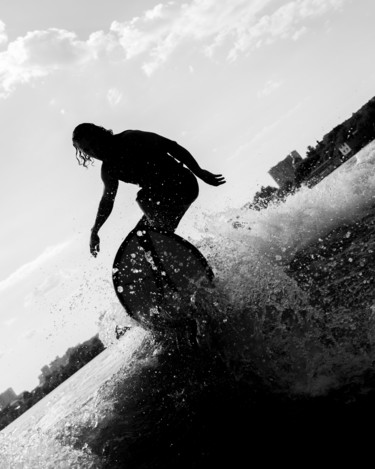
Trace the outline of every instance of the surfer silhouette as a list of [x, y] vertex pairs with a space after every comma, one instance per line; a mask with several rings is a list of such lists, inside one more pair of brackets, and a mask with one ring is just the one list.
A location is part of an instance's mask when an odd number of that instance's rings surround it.
[[84, 123], [79, 125], [74, 129], [72, 138], [79, 164], [85, 167], [95, 159], [102, 162], [101, 177], [105, 187], [99, 205], [95, 222], [91, 231], [90, 246], [90, 252], [95, 258], [100, 249], [100, 240], [98, 232], [111, 213], [120, 181], [140, 186], [136, 200], [144, 214], [140, 221], [138, 226], [154, 227], [165, 231], [174, 232], [183, 216], [190, 206], [198, 196], [199, 188], [196, 177], [208, 184], [214, 186], [218, 186], [225, 183], [225, 178], [220, 174], [214, 174], [201, 168], [192, 155], [184, 148], [177, 143], [155, 133], [137, 130], [126, 130], [118, 134], [114, 135], [112, 131], [90, 123]]

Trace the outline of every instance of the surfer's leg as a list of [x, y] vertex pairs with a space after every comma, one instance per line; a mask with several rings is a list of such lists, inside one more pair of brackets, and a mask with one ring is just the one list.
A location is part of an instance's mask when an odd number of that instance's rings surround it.
[[142, 227], [154, 227], [158, 229], [174, 232], [177, 227], [179, 222], [189, 206], [188, 204], [183, 210], [179, 207], [172, 210], [169, 204], [165, 204], [165, 202], [160, 200], [155, 201], [151, 200], [148, 196], [144, 197], [137, 195], [137, 202], [144, 214], [137, 226]]
[[183, 216], [193, 202], [197, 197], [199, 192], [198, 184], [194, 176], [188, 180], [176, 181], [173, 184], [160, 186], [156, 188], [142, 189], [138, 192], [136, 200], [144, 214], [140, 223], [160, 229], [174, 232]]

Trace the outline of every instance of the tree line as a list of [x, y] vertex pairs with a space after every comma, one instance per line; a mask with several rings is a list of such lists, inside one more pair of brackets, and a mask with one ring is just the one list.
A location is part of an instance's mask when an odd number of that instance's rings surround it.
[[[304, 183], [312, 185], [320, 180], [319, 177], [314, 181], [311, 177], [311, 173], [322, 164], [328, 162], [332, 162], [332, 170], [339, 166], [349, 158], [375, 139], [375, 97], [373, 97], [363, 106], [349, 118], [334, 128], [323, 137], [321, 141], [317, 141], [315, 146], [308, 146], [305, 158], [296, 165], [294, 184], [286, 188], [281, 189], [271, 186], [262, 186], [258, 192], [254, 195], [252, 202], [246, 205], [247, 209], [260, 210], [267, 208], [270, 203], [283, 201]], [[340, 151], [340, 147], [344, 144], [348, 144], [351, 150], [347, 155], [343, 155]]]
[[8, 404], [5, 408], [0, 411], [0, 431], [4, 428], [52, 391], [103, 351], [105, 347], [97, 335], [87, 341], [74, 347], [68, 349], [65, 354], [66, 364], [54, 369], [49, 373], [43, 375], [43, 382], [30, 392], [25, 391], [19, 396], [15, 405]]

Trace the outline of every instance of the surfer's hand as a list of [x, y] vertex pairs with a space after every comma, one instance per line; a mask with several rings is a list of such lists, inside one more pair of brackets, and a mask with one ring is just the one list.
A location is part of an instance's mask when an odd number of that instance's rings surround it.
[[100, 239], [97, 233], [92, 231], [91, 233], [90, 244], [90, 252], [95, 258], [100, 250]]
[[217, 186], [224, 184], [226, 182], [224, 177], [220, 174], [216, 174], [216, 175], [206, 170], [201, 169], [196, 175], [205, 182], [210, 185]]

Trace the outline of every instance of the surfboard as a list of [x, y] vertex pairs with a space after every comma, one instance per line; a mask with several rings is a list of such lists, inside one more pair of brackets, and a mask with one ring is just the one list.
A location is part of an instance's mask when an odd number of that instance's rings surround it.
[[207, 287], [212, 285], [214, 274], [206, 259], [198, 249], [188, 241], [174, 233], [159, 230], [155, 228], [143, 227], [138, 226], [131, 231], [121, 245], [115, 257], [113, 265], [113, 283], [118, 299], [128, 314], [146, 328], [160, 331], [170, 328], [178, 328], [183, 326], [188, 320], [194, 301], [195, 292], [200, 285]]

